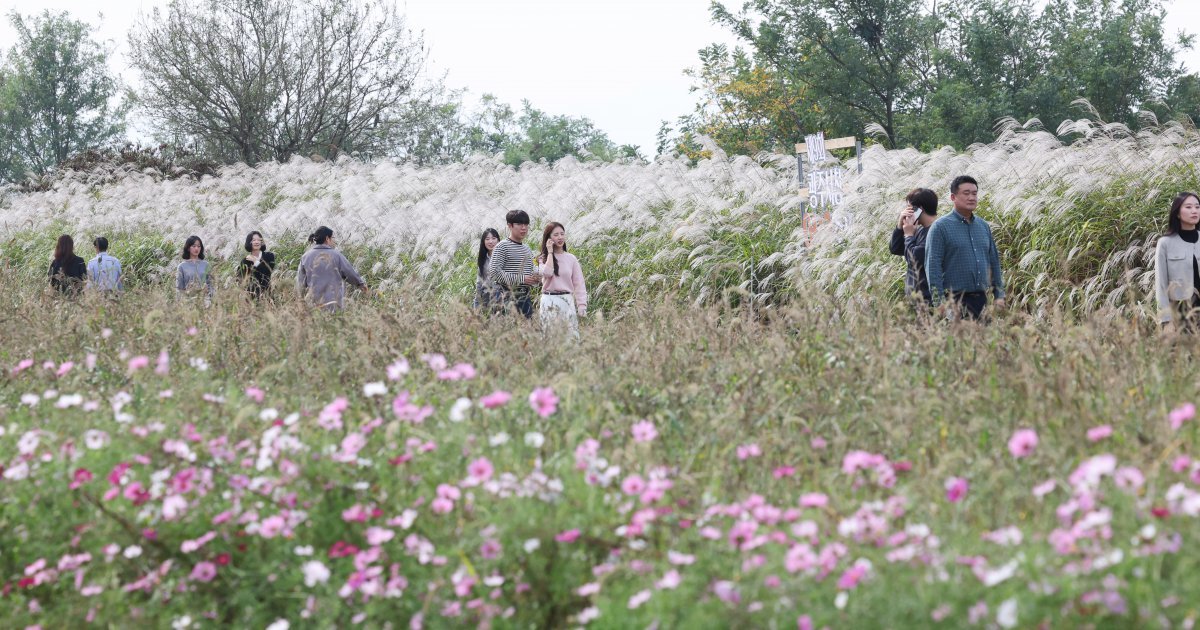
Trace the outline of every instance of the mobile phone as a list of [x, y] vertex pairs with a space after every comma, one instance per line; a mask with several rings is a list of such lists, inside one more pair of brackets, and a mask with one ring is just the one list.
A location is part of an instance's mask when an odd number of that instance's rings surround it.
[[923, 209], [918, 206], [912, 206], [913, 214], [913, 219], [914, 223], [918, 221], [923, 213]]

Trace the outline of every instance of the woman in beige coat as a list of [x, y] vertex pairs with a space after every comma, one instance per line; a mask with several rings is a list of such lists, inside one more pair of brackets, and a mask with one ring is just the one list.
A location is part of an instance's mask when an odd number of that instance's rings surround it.
[[1200, 295], [1196, 292], [1200, 285], [1200, 233], [1196, 230], [1200, 221], [1200, 196], [1186, 191], [1177, 196], [1172, 203], [1166, 233], [1156, 242], [1155, 283], [1159, 320], [1166, 331], [1179, 330], [1191, 332], [1196, 330], [1197, 311], [1200, 307]]

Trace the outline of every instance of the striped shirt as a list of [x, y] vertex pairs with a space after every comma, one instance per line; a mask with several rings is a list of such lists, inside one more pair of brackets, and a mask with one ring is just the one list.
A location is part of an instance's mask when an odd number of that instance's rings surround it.
[[514, 292], [528, 292], [530, 287], [522, 283], [525, 277], [535, 273], [534, 259], [532, 251], [525, 245], [506, 238], [497, 245], [493, 251], [489, 264], [489, 279], [503, 290]]
[[969, 221], [955, 210], [934, 222], [926, 239], [926, 270], [931, 297], [936, 306], [943, 297], [943, 291], [961, 292], [983, 292], [992, 288], [994, 299], [1002, 299], [1005, 294], [997, 248], [989, 224], [976, 215]]
[[88, 285], [91, 289], [99, 291], [119, 291], [123, 289], [121, 274], [122, 270], [119, 260], [105, 252], [101, 252], [87, 264], [87, 273]]

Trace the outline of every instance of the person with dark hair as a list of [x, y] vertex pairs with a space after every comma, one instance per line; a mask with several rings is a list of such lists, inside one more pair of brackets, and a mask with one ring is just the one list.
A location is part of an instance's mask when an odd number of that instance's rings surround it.
[[74, 244], [71, 236], [64, 234], [58, 238], [49, 270], [49, 285], [64, 295], [77, 295], [81, 292], [87, 270], [85, 261], [74, 253]]
[[244, 248], [248, 253], [239, 265], [239, 277], [245, 282], [248, 293], [252, 298], [256, 299], [269, 294], [273, 269], [275, 265], [275, 254], [267, 250], [262, 234], [257, 231], [252, 231], [245, 238]]
[[561, 223], [551, 222], [544, 228], [539, 257], [542, 291], [540, 302], [540, 316], [544, 326], [559, 319], [566, 322], [573, 337], [579, 338], [578, 319], [585, 316], [588, 298], [582, 269], [576, 257], [567, 251], [565, 228]]
[[955, 315], [977, 320], [981, 319], [988, 297], [987, 292], [991, 290], [994, 308], [1003, 308], [1005, 293], [997, 248], [989, 224], [974, 214], [978, 206], [978, 182], [971, 177], [963, 175], [955, 178], [949, 187], [954, 211], [935, 221], [929, 230], [926, 241], [926, 269], [932, 304], [938, 306], [946, 302], [954, 303]]
[[102, 236], [94, 239], [93, 244], [97, 252], [97, 256], [87, 263], [87, 285], [90, 289], [105, 295], [114, 295], [123, 289], [122, 270], [120, 261], [107, 253], [109, 245], [108, 240]]
[[335, 240], [332, 229], [321, 225], [307, 240], [313, 246], [301, 257], [297, 274], [296, 288], [299, 293], [319, 308], [328, 312], [335, 312], [343, 309], [345, 292], [344, 282], [348, 282], [361, 289], [365, 294], [369, 289], [366, 283], [342, 253], [335, 249]]
[[191, 235], [186, 240], [181, 254], [182, 259], [177, 268], [177, 274], [176, 289], [179, 296], [197, 292], [203, 288], [205, 296], [205, 304], [209, 304], [214, 293], [214, 284], [209, 263], [205, 258], [205, 250], [203, 242], [199, 236]]
[[496, 303], [498, 298], [496, 286], [488, 276], [488, 270], [493, 252], [500, 240], [499, 234], [494, 228], [486, 228], [481, 236], [477, 258], [477, 269], [475, 297], [473, 303], [473, 308], [488, 310]]
[[540, 284], [541, 277], [534, 265], [532, 251], [523, 243], [529, 232], [529, 215], [520, 209], [508, 212], [505, 218], [510, 236], [497, 245], [493, 252], [489, 270], [489, 278], [496, 284], [501, 302], [506, 307], [511, 303], [518, 312], [528, 319], [532, 317], [531, 287]]
[[927, 305], [932, 303], [925, 267], [926, 245], [928, 230], [935, 220], [937, 215], [938, 197], [934, 191], [926, 188], [915, 188], [906, 197], [907, 206], [898, 219], [898, 227], [894, 229], [891, 237], [890, 248], [891, 254], [905, 257], [907, 268], [905, 279], [906, 296], [914, 300], [919, 296]]
[[1195, 332], [1197, 327], [1197, 311], [1200, 307], [1200, 265], [1200, 232], [1196, 229], [1200, 221], [1200, 196], [1190, 192], [1183, 192], [1174, 199], [1169, 212], [1167, 231], [1157, 240], [1155, 264], [1155, 290], [1159, 320], [1165, 331]]

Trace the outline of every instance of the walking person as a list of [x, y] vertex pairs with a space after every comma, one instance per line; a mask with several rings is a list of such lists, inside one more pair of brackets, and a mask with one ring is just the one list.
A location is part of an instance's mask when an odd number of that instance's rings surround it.
[[937, 218], [938, 197], [934, 191], [926, 188], [915, 188], [906, 195], [907, 208], [900, 215], [897, 228], [893, 230], [890, 243], [890, 250], [893, 255], [903, 256], [906, 262], [905, 289], [906, 296], [915, 304], [922, 300], [926, 306], [932, 302], [925, 266], [927, 237], [929, 228]]
[[572, 336], [578, 338], [578, 319], [585, 316], [588, 298], [585, 280], [578, 259], [567, 251], [565, 228], [561, 223], [550, 222], [543, 231], [539, 259], [542, 289], [540, 304], [540, 316], [544, 326], [549, 326], [556, 322], [565, 322]]
[[244, 248], [248, 253], [241, 262], [239, 266], [239, 276], [243, 281], [250, 296], [256, 300], [265, 295], [269, 295], [273, 271], [275, 264], [275, 254], [267, 250], [262, 234], [257, 231], [252, 231], [245, 238]]
[[500, 240], [499, 234], [494, 228], [486, 228], [481, 236], [477, 259], [477, 269], [475, 297], [473, 301], [473, 308], [489, 312], [499, 300], [495, 283], [487, 276], [493, 252]]
[[321, 226], [309, 236], [308, 241], [313, 246], [301, 257], [297, 274], [296, 287], [301, 296], [307, 299], [315, 306], [329, 312], [339, 311], [344, 307], [345, 283], [350, 283], [366, 293], [369, 289], [366, 283], [342, 253], [335, 249], [335, 239], [332, 229], [325, 226]]
[[1200, 221], [1200, 196], [1189, 192], [1183, 192], [1174, 199], [1169, 211], [1167, 231], [1158, 240], [1156, 247], [1155, 270], [1155, 290], [1159, 320], [1165, 332], [1195, 332], [1197, 328], [1197, 311], [1200, 307], [1200, 253], [1200, 232], [1196, 229]]
[[177, 268], [177, 278], [176, 283], [177, 295], [184, 296], [203, 291], [205, 304], [209, 305], [214, 294], [214, 284], [209, 262], [205, 258], [205, 249], [202, 239], [198, 236], [192, 235], [186, 239], [182, 252], [182, 259]]
[[954, 211], [932, 223], [926, 241], [926, 269], [932, 305], [951, 310], [952, 316], [980, 320], [987, 305], [989, 290], [992, 295], [994, 309], [1004, 308], [1004, 287], [997, 248], [988, 222], [974, 215], [978, 205], [978, 182], [971, 177], [963, 175], [955, 178], [949, 187]]
[[523, 243], [529, 232], [529, 218], [526, 212], [518, 210], [508, 212], [505, 218], [510, 236], [498, 244], [493, 251], [489, 271], [489, 278], [496, 284], [498, 294], [505, 308], [511, 304], [522, 315], [528, 319], [532, 317], [531, 287], [541, 284], [541, 277], [534, 264], [532, 251]]
[[87, 266], [84, 260], [75, 254], [73, 240], [70, 235], [64, 234], [57, 239], [52, 261], [49, 268], [49, 285], [64, 295], [77, 296], [82, 292], [87, 271]]
[[117, 258], [108, 254], [109, 242], [104, 236], [94, 238], [93, 244], [98, 254], [87, 265], [87, 285], [89, 289], [101, 295], [114, 296], [123, 290], [123, 280], [121, 263]]

